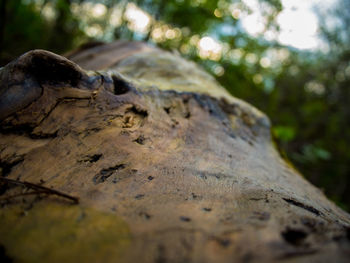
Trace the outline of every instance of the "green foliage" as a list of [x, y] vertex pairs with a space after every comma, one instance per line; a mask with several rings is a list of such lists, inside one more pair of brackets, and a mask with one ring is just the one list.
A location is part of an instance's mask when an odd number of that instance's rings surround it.
[[[170, 50], [178, 50], [182, 55], [199, 63], [209, 72], [214, 75], [223, 86], [234, 95], [250, 102], [268, 114], [274, 125], [272, 133], [280, 147], [309, 180], [321, 188], [332, 198], [350, 208], [350, 171], [348, 146], [350, 141], [350, 110], [348, 103], [350, 96], [350, 31], [349, 0], [340, 0], [333, 10], [327, 10], [328, 16], [320, 12], [323, 37], [330, 48], [328, 53], [300, 51], [271, 42], [266, 41], [263, 36], [267, 30], [278, 31], [276, 17], [283, 8], [279, 0], [269, 0], [259, 1], [260, 7], [266, 18], [265, 28], [260, 35], [253, 37], [244, 30], [240, 19], [242, 14], [253, 11], [242, 0], [142, 0], [128, 1], [107, 0], [101, 1], [85, 0], [0, 0], [0, 12], [4, 13], [0, 20], [0, 59], [1, 65], [30, 49], [43, 48], [61, 53], [91, 39], [110, 41], [120, 38], [131, 40], [143, 40]], [[218, 53], [207, 53], [200, 51], [200, 41], [206, 36], [221, 44], [222, 50]], [[143, 19], [143, 25], [148, 24], [140, 30], [134, 24], [130, 8], [138, 8], [148, 14]]]
[[[1, 61], [6, 60], [14, 55], [18, 55], [26, 50], [24, 48], [32, 49], [32, 48], [45, 46], [47, 42], [46, 36], [48, 32], [48, 27], [36, 9], [33, 3], [24, 4], [21, 0], [13, 0], [11, 1], [1, 0], [0, 6], [5, 9], [6, 15], [0, 19], [2, 36], [0, 45], [1, 49]], [[25, 48], [23, 44], [23, 39], [25, 39]]]
[[51, 20], [43, 15], [42, 5], [37, 4], [42, 1], [10, 0], [12, 1], [0, 0], [0, 7], [4, 12], [0, 19], [0, 62], [2, 65], [8, 62], [14, 58], [29, 50], [41, 48], [51, 50], [60, 53], [68, 50], [74, 47], [76, 42], [79, 42], [79, 38], [83, 36], [83, 32], [78, 27], [78, 22], [77, 18], [73, 17], [70, 11], [70, 0], [45, 1], [47, 6], [49, 4], [55, 7], [56, 14]]
[[273, 127], [272, 130], [275, 137], [284, 142], [289, 142], [295, 138], [296, 132], [294, 127], [290, 126], [277, 126], [277, 125]]

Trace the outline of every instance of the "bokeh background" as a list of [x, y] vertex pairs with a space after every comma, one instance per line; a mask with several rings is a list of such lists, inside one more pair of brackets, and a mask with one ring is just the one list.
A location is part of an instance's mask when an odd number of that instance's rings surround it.
[[350, 89], [350, 0], [166, 0], [143, 0], [129, 1], [107, 0], [101, 1], [79, 0], [0, 0], [0, 66], [4, 65], [19, 55], [31, 49], [42, 48], [61, 54], [87, 43], [109, 42], [118, 39], [145, 41], [180, 54], [200, 64], [220, 82], [232, 94], [249, 102], [268, 114], [274, 124], [272, 131], [275, 142], [283, 156], [294, 164], [308, 180], [323, 190], [336, 203], [349, 211], [350, 207]]

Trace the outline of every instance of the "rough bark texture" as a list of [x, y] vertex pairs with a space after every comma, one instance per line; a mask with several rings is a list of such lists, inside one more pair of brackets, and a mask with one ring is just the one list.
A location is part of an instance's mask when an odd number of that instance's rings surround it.
[[68, 59], [40, 50], [27, 53], [0, 70], [0, 153], [2, 178], [37, 184], [79, 198], [79, 205], [62, 196], [52, 195], [42, 189], [16, 186], [12, 181], [1, 180], [0, 239], [0, 254], [3, 259], [24, 262], [183, 262], [350, 262], [350, 216], [325, 198], [322, 192], [310, 184], [289, 164], [280, 157], [271, 140], [269, 120], [264, 114], [248, 104], [231, 96], [210, 76], [193, 64], [173, 54], [138, 43], [117, 42], [71, 53]]

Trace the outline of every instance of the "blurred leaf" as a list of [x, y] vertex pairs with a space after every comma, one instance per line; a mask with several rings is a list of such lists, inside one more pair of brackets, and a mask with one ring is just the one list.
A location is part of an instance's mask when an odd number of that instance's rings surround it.
[[290, 126], [274, 126], [272, 129], [274, 136], [278, 139], [282, 141], [286, 142], [290, 141], [294, 139], [296, 134], [295, 128]]

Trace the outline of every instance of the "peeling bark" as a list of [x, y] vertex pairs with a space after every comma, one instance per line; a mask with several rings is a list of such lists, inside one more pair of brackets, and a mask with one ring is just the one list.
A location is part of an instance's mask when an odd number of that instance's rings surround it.
[[[63, 197], [40, 192], [35, 195], [26, 195], [28, 188], [12, 185], [4, 180], [0, 180], [0, 257], [17, 262], [75, 262], [79, 260], [92, 262], [348, 262], [350, 257], [350, 216], [327, 199], [322, 192], [310, 184], [288, 163], [281, 158], [271, 142], [269, 118], [252, 106], [230, 95], [210, 76], [193, 64], [177, 56], [141, 43], [117, 42], [71, 53], [69, 59], [41, 50], [27, 53], [0, 70], [0, 163], [1, 177], [35, 184], [79, 198], [79, 204], [74, 205]], [[21, 198], [6, 198], [15, 194]]]

